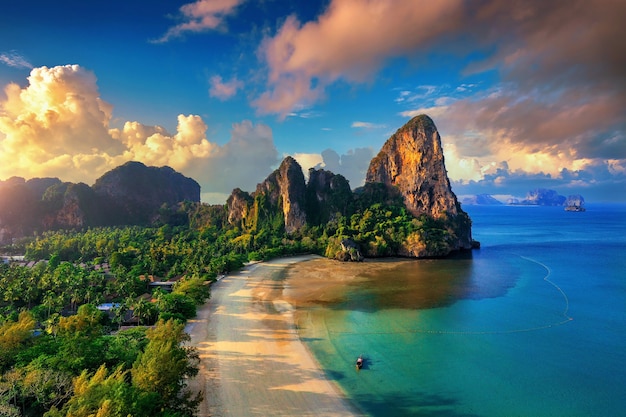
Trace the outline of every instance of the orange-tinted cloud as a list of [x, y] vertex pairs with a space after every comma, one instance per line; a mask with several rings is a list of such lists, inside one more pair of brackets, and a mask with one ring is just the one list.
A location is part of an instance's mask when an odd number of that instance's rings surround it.
[[211, 77], [209, 81], [211, 86], [209, 90], [209, 96], [217, 98], [221, 100], [226, 100], [236, 95], [238, 91], [243, 87], [243, 82], [242, 82], [236, 78], [233, 78], [229, 81], [223, 81], [221, 76], [217, 75]]
[[166, 42], [183, 34], [188, 32], [195, 33], [216, 29], [221, 25], [225, 17], [233, 13], [242, 0], [197, 0], [197, 1], [183, 5], [180, 9], [181, 18], [182, 22], [172, 27], [160, 38], [154, 41], [158, 43]]
[[159, 126], [150, 126], [134, 121], [125, 122], [122, 128], [112, 128], [110, 124], [113, 106], [100, 98], [94, 74], [77, 65], [69, 65], [50, 68], [44, 67], [33, 69], [25, 88], [10, 83], [5, 89], [6, 99], [0, 102], [0, 179], [18, 175], [26, 178], [41, 177], [57, 177], [65, 181], [90, 183], [110, 169], [132, 160], [155, 166], [169, 166], [195, 179], [201, 184], [203, 193], [229, 193], [233, 188], [247, 186], [251, 189], [269, 173], [277, 162], [278, 155], [270, 128], [262, 124], [254, 125], [248, 121], [233, 125], [230, 141], [221, 146], [210, 141], [206, 136], [207, 126], [199, 115], [179, 115], [176, 134], [171, 134]]
[[322, 97], [325, 86], [340, 79], [356, 82], [368, 81], [389, 57], [411, 54], [421, 45], [429, 45], [454, 27], [461, 17], [462, 0], [442, 0], [417, 4], [414, 0], [375, 1], [365, 0], [333, 0], [321, 17], [316, 21], [302, 25], [294, 16], [289, 17], [275, 36], [265, 40], [260, 51], [269, 66], [268, 89], [254, 103], [261, 113], [276, 113], [284, 116], [299, 106], [312, 104]]

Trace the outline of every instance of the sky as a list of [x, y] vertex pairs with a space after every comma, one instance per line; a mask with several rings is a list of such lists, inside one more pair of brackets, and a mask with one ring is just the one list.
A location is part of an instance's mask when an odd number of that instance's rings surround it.
[[369, 163], [395, 131], [416, 115], [427, 114], [434, 120], [442, 139], [447, 170], [456, 196], [487, 193], [503, 199], [509, 196], [523, 197], [535, 188], [551, 188], [563, 195], [580, 194], [589, 202], [626, 202], [626, 0], [437, 0], [309, 0], [305, 1], [267, 0], [130, 1], [34, 0], [4, 2], [0, 7], [0, 181], [15, 176], [26, 178], [49, 177], [92, 185], [102, 174], [132, 159], [150, 166], [169, 166], [200, 183], [204, 202], [222, 205], [235, 187], [251, 192], [290, 154], [300, 163], [306, 176], [310, 167], [322, 168], [345, 176], [353, 189], [363, 184]]

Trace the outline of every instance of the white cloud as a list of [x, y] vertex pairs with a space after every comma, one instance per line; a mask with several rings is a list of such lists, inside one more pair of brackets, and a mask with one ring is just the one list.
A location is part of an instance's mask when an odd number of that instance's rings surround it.
[[434, 119], [435, 119], [445, 114], [448, 110], [448, 106], [432, 106], [434, 107], [420, 108], [414, 109], [401, 112], [400, 115], [403, 117], [412, 118], [419, 115], [425, 114]]
[[32, 69], [33, 65], [24, 58], [24, 57], [13, 51], [7, 52], [0, 53], [0, 62], [8, 66], [17, 68], [21, 68]]
[[377, 124], [369, 122], [357, 121], [356, 121], [351, 124], [352, 129], [353, 128], [376, 129], [384, 128], [388, 127], [386, 125], [382, 124]]
[[308, 177], [308, 173], [309, 169], [323, 164], [323, 158], [321, 154], [309, 153], [296, 153], [291, 156], [299, 163], [303, 170], [305, 177]]

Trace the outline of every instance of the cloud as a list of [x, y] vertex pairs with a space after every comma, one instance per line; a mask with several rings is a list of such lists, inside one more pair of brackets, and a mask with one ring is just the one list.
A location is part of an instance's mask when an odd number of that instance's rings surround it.
[[126, 155], [129, 159], [142, 161], [147, 164], [159, 166], [168, 165], [201, 183], [203, 200], [214, 203], [224, 203], [231, 191], [238, 187], [248, 191], [254, 191], [256, 184], [262, 181], [274, 169], [278, 162], [278, 153], [274, 144], [271, 128], [261, 123], [255, 124], [247, 120], [232, 125], [230, 141], [221, 146], [210, 142], [206, 136], [207, 126], [199, 116], [191, 115], [187, 116], [179, 115], [177, 133], [171, 136], [160, 127], [142, 125], [137, 122], [127, 122], [122, 130], [112, 130], [113, 137], [119, 137], [127, 147]]
[[182, 22], [172, 27], [160, 38], [153, 42], [163, 43], [189, 32], [194, 33], [198, 33], [213, 30], [219, 27], [227, 16], [233, 13], [242, 0], [198, 0], [195, 2], [186, 4], [179, 8]]
[[255, 103], [261, 113], [288, 114], [296, 105], [309, 105], [323, 97], [325, 87], [338, 80], [361, 83], [370, 80], [390, 57], [414, 55], [416, 48], [431, 45], [440, 37], [452, 29], [462, 16], [459, 0], [450, 0], [422, 3], [417, 8], [414, 0], [379, 1], [374, 2], [367, 0], [333, 0], [318, 20], [302, 24], [293, 16], [288, 17], [275, 36], [265, 40], [259, 50], [269, 69], [267, 90]]
[[279, 155], [274, 143], [272, 129], [263, 123], [254, 124], [250, 121], [246, 120], [232, 125], [231, 136], [230, 140], [207, 159], [203, 163], [198, 169], [197, 178], [203, 177], [205, 181], [212, 191], [226, 192], [230, 193], [234, 188], [238, 187], [247, 191], [254, 191], [257, 184], [264, 180], [277, 166], [279, 162]]
[[506, 92], [500, 91], [453, 101], [447, 105], [402, 112], [404, 116], [412, 116], [423, 113], [429, 114], [440, 128], [443, 142], [454, 145], [457, 153], [468, 158], [476, 158], [483, 163], [506, 161], [513, 170], [519, 169], [531, 172], [542, 172], [556, 175], [563, 169], [577, 170], [594, 160], [626, 159], [626, 138], [620, 102], [614, 95], [597, 95], [593, 98], [577, 97], [577, 93], [568, 91], [553, 95], [548, 103], [538, 92], [521, 91], [512, 86]]
[[[403, 89], [395, 103], [406, 109], [399, 113], [407, 118], [425, 112], [435, 119], [451, 157], [446, 156], [446, 165], [457, 181], [476, 181], [479, 174], [485, 185], [512, 184], [508, 177], [498, 176], [496, 180], [485, 173], [485, 168], [505, 163], [520, 181], [560, 181], [564, 172], [610, 172], [596, 167], [606, 167], [612, 159], [621, 166], [626, 160], [626, 120], [622, 114], [626, 104], [626, 43], [617, 41], [626, 35], [626, 29], [618, 17], [626, 14], [626, 3], [600, 0], [591, 9], [585, 1], [526, 2], [520, 1], [503, 2], [486, 1], [458, 25], [454, 32], [467, 34], [467, 41], [455, 44], [458, 50], [476, 48], [485, 50], [485, 59], [465, 69], [468, 74], [494, 69], [500, 79], [490, 90], [479, 92], [472, 84], [458, 86], [443, 103], [435, 103], [425, 98], [426, 106], [418, 108], [407, 99], [414, 93]], [[592, 180], [581, 174], [576, 184], [593, 184]]]
[[[483, 59], [465, 69], [464, 75], [492, 71], [499, 80], [498, 90], [490, 96], [475, 95], [472, 83], [461, 84], [453, 93], [465, 95], [466, 99], [460, 102], [452, 96], [430, 107], [434, 117], [461, 112], [455, 123], [455, 134], [473, 136], [466, 146], [458, 143], [460, 151], [483, 152], [476, 145], [492, 146], [495, 154], [537, 154], [539, 149], [545, 156], [544, 163], [558, 162], [554, 169], [567, 168], [581, 158], [624, 157], [625, 121], [622, 114], [626, 104], [626, 34], [623, 18], [626, 14], [626, 1], [596, 0], [591, 7], [585, 0], [539, 2], [486, 0], [477, 4], [456, 0], [417, 3], [413, 0], [332, 0], [326, 9], [316, 20], [302, 23], [294, 16], [288, 18], [274, 36], [266, 38], [258, 51], [267, 65], [266, 89], [253, 103], [261, 114], [274, 113], [283, 117], [297, 107], [310, 106], [324, 98], [330, 85], [338, 82], [369, 83], [390, 60], [400, 57], [419, 63], [435, 51], [438, 55], [455, 57], [478, 53]], [[422, 84], [416, 94], [403, 88], [396, 102], [400, 105], [410, 105], [418, 99], [429, 99], [438, 87]], [[511, 160], [512, 164], [540, 163], [538, 156]], [[425, 109], [407, 108], [402, 115], [411, 116]]]
[[323, 112], [312, 110], [304, 110], [302, 111], [292, 112], [287, 115], [290, 117], [296, 117], [304, 119], [312, 119], [321, 117], [325, 115]]
[[108, 129], [113, 107], [100, 99], [94, 74], [76, 65], [68, 65], [51, 68], [43, 67], [33, 69], [28, 77], [29, 85], [22, 89], [19, 85], [12, 83], [6, 86], [5, 91], [6, 99], [0, 103], [0, 175], [12, 175], [25, 169], [37, 175], [58, 171], [60, 167], [71, 170], [79, 163], [91, 167], [109, 162], [122, 154], [124, 150], [123, 145], [109, 135]]
[[8, 66], [16, 68], [21, 68], [32, 69], [33, 65], [28, 62], [24, 57], [13, 51], [9, 52], [4, 52], [0, 53], [0, 62]]
[[322, 168], [337, 174], [343, 175], [350, 183], [351, 188], [353, 189], [363, 185], [365, 181], [365, 177], [371, 161], [374, 156], [374, 152], [372, 148], [356, 148], [348, 151], [340, 156], [335, 150], [329, 149], [324, 150], [321, 154], [323, 162], [316, 165], [316, 169]]
[[211, 141], [206, 134], [208, 127], [199, 115], [178, 115], [176, 133], [172, 134], [162, 127], [146, 125], [136, 121], [126, 121], [121, 128], [110, 128], [113, 106], [101, 100], [93, 73], [77, 65], [33, 68], [25, 88], [13, 83], [5, 87], [6, 100], [0, 101], [0, 179], [18, 175], [28, 178], [39, 177], [57, 177], [65, 181], [92, 183], [105, 172], [133, 159], [154, 166], [169, 166], [195, 179], [201, 184], [203, 195], [227, 195], [235, 186], [253, 190], [256, 184], [268, 175], [278, 162], [278, 153], [274, 145], [272, 131], [267, 125], [245, 121], [232, 125], [230, 141], [221, 146]]
[[374, 129], [386, 128], [386, 125], [382, 124], [377, 124], [369, 122], [357, 121], [356, 121], [351, 124], [352, 129], [353, 128]]
[[469, 195], [486, 193], [491, 194], [505, 194], [523, 198], [529, 191], [539, 188], [553, 189], [562, 195], [581, 194], [589, 202], [618, 202], [623, 201], [623, 197], [615, 191], [626, 188], [626, 174], [611, 172], [611, 164], [598, 162], [588, 165], [585, 169], [575, 171], [563, 170], [555, 176], [543, 173], [531, 173], [519, 170], [512, 170], [505, 164], [498, 166], [480, 181], [451, 181], [453, 191], [458, 195]]
[[321, 154], [309, 153], [296, 153], [291, 155], [300, 165], [302, 167], [305, 177], [308, 177], [308, 173], [309, 169], [323, 165], [323, 158]]
[[426, 114], [432, 118], [437, 118], [444, 115], [449, 111], [448, 106], [434, 106], [430, 107], [425, 107], [404, 111], [400, 112], [400, 115], [404, 117], [411, 118], [422, 114]]
[[239, 89], [243, 88], [243, 82], [239, 81], [236, 77], [232, 78], [230, 81], [224, 82], [221, 76], [217, 75], [210, 78], [210, 83], [209, 96], [217, 98], [221, 100], [226, 100], [236, 95]]

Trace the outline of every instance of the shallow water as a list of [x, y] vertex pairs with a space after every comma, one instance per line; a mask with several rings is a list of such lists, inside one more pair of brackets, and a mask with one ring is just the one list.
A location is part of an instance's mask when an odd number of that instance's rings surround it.
[[[364, 413], [375, 416], [618, 416], [626, 410], [626, 366], [626, 212], [626, 206], [599, 206], [589, 206], [585, 213], [571, 213], [557, 207], [470, 206], [466, 208], [472, 219], [474, 238], [482, 242], [482, 249], [451, 259], [402, 262], [395, 268], [368, 275], [343, 289], [346, 293], [335, 302], [307, 307], [299, 324], [299, 333], [326, 371]], [[367, 359], [361, 372], [356, 370], [354, 361], [360, 353]]]

